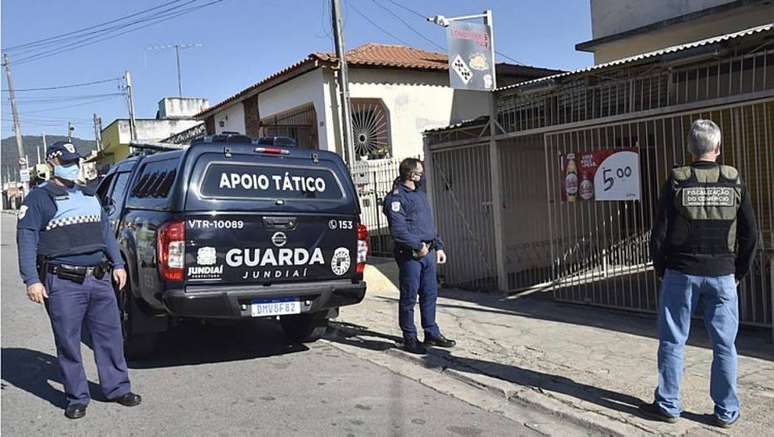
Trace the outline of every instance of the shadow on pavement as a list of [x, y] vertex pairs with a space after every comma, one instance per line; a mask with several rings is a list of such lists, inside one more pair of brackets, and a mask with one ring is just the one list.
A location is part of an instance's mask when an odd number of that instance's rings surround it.
[[[489, 293], [445, 289], [440, 291], [439, 297], [476, 304], [476, 307], [438, 302], [438, 308], [488, 313], [502, 315], [509, 315], [591, 327], [657, 339], [656, 324], [656, 315], [556, 302], [550, 295], [538, 295], [516, 298], [507, 298]], [[774, 361], [774, 352], [769, 339], [770, 331], [758, 328], [740, 327], [740, 333], [736, 341], [737, 351], [739, 355]], [[688, 344], [692, 346], [712, 349], [702, 319], [694, 319]], [[397, 303], [397, 298], [379, 296], [376, 298]]]
[[[455, 356], [447, 350], [433, 348], [428, 355], [422, 356], [423, 366], [432, 369], [453, 369], [463, 373], [474, 373], [488, 376], [540, 391], [548, 391], [565, 394], [610, 409], [634, 415], [640, 416], [639, 407], [644, 401], [633, 396], [583, 384], [562, 376], [544, 373], [488, 361]], [[326, 338], [333, 342], [381, 352], [391, 348], [397, 348], [402, 339], [398, 337], [373, 331], [367, 327], [345, 323], [334, 323]], [[362, 337], [376, 337], [376, 340]]]
[[153, 354], [149, 358], [128, 362], [129, 368], [136, 369], [144, 369], [159, 368], [254, 359], [301, 352], [309, 350], [305, 345], [289, 343], [278, 323], [272, 320], [246, 320], [228, 324], [208, 323], [204, 324], [193, 321], [179, 325], [161, 336]]
[[[2, 348], [1, 358], [2, 362], [2, 379], [8, 383], [18, 388], [49, 402], [59, 408], [65, 408], [66, 404], [65, 392], [51, 386], [51, 381], [62, 385], [62, 377], [56, 357], [37, 351], [24, 348]], [[89, 389], [93, 400], [105, 400], [99, 385], [89, 381]]]

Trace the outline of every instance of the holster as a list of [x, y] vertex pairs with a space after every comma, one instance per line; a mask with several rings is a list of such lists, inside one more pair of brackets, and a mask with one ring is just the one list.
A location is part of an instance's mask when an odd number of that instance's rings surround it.
[[37, 259], [36, 265], [37, 269], [38, 277], [41, 283], [45, 284], [46, 278], [48, 271], [48, 258], [40, 256]]

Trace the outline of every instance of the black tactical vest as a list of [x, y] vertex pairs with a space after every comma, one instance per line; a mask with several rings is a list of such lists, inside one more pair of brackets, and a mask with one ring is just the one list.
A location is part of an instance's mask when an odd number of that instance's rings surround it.
[[672, 252], [710, 255], [731, 254], [735, 252], [736, 238], [737, 212], [741, 203], [742, 186], [736, 168], [724, 165], [716, 165], [715, 167], [701, 168], [690, 166], [677, 167], [672, 170], [671, 176], [674, 206], [677, 212], [673, 223], [669, 227], [668, 241]]

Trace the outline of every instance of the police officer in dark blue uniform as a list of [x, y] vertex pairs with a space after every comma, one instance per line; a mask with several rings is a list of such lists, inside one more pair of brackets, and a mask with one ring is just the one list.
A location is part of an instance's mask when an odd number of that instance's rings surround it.
[[119, 311], [111, 279], [115, 280], [120, 290], [126, 283], [126, 273], [116, 240], [111, 231], [108, 220], [93, 190], [75, 183], [79, 175], [79, 155], [72, 143], [58, 142], [49, 147], [46, 153], [47, 162], [53, 167], [53, 177], [30, 192], [19, 211], [17, 229], [20, 272], [31, 301], [45, 304], [53, 329], [58, 358], [62, 373], [67, 403], [65, 414], [70, 419], [84, 418], [90, 398], [87, 380], [82, 362], [80, 345], [82, 325], [87, 328], [91, 336], [101, 387], [107, 399], [129, 407], [139, 405], [142, 397], [131, 392], [128, 371], [123, 351], [123, 342]]
[[[422, 162], [411, 157], [402, 161], [399, 167], [399, 177], [395, 182], [393, 189], [386, 197], [384, 203], [384, 213], [388, 218], [390, 229], [394, 242], [394, 254], [400, 270], [399, 280], [400, 284], [399, 325], [403, 333], [405, 350], [417, 354], [427, 353], [426, 346], [453, 347], [456, 343], [442, 335], [435, 321], [437, 293], [437, 265], [447, 262], [443, 243], [437, 232], [426, 193], [418, 189], [423, 182], [424, 172]], [[414, 309], [418, 295], [419, 299], [422, 327], [424, 331], [424, 345], [418, 341], [414, 318]]]

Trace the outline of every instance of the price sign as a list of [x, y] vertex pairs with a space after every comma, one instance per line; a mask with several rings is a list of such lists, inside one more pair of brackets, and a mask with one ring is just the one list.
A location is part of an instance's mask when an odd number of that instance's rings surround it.
[[20, 181], [23, 182], [28, 182], [30, 181], [30, 177], [29, 170], [25, 168], [20, 170]]
[[619, 151], [610, 155], [599, 165], [594, 178], [595, 198], [599, 201], [615, 201], [640, 200], [641, 196], [640, 185], [640, 173], [639, 154], [633, 151]]

